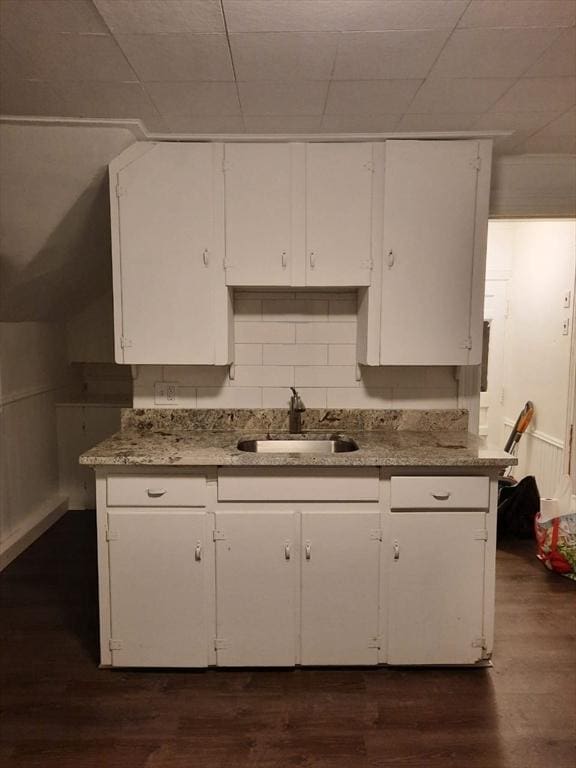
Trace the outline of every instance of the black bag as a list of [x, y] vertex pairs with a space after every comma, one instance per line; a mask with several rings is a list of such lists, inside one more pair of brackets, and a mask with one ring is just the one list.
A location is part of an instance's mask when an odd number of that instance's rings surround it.
[[540, 494], [534, 476], [527, 476], [514, 485], [503, 485], [499, 491], [498, 512], [498, 527], [497, 531], [499, 539], [508, 537], [512, 538], [527, 539], [534, 538], [534, 519], [540, 508]]

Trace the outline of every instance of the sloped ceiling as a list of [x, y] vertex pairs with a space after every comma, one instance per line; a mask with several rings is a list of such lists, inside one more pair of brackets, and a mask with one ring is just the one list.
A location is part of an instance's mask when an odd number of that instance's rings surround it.
[[207, 133], [344, 132], [502, 129], [515, 131], [514, 137], [498, 142], [497, 152], [576, 153], [576, 0], [0, 0], [2, 114], [142, 119], [149, 131]]

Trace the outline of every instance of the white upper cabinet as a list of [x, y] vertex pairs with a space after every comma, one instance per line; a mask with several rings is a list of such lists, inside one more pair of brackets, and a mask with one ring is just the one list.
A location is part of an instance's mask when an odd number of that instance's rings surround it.
[[221, 165], [222, 145], [207, 143], [161, 143], [138, 145], [124, 153], [111, 164], [110, 170], [113, 247], [116, 361], [121, 363], [182, 364], [211, 364], [228, 362], [228, 299], [223, 277], [223, 201]]
[[374, 164], [372, 143], [311, 143], [307, 145], [306, 162], [306, 284], [314, 286], [361, 286], [370, 284], [372, 257], [372, 228], [371, 224]]
[[373, 143], [361, 143], [226, 144], [225, 149], [226, 229], [226, 283], [235, 286], [369, 286], [371, 277], [373, 232], [372, 223], [373, 178], [374, 174]]
[[274, 286], [291, 284], [291, 242], [292, 238], [291, 205], [291, 144], [226, 144], [225, 147], [226, 263], [226, 280], [231, 285], [263, 285]]
[[380, 344], [380, 365], [464, 365], [481, 362], [482, 286], [484, 278], [490, 157], [489, 142], [467, 141], [387, 141], [385, 151], [385, 191], [383, 223], [384, 238], [382, 276]]

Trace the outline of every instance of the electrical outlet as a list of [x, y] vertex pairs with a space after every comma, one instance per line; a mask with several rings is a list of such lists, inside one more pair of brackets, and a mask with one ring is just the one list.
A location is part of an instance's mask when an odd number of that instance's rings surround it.
[[178, 399], [178, 383], [156, 382], [154, 388], [154, 400], [155, 404], [164, 405], [176, 403]]
[[571, 290], [567, 290], [563, 296], [563, 308], [570, 308], [571, 304]]
[[562, 335], [566, 336], [569, 335], [570, 322], [569, 318], [568, 318], [563, 321], [562, 326]]

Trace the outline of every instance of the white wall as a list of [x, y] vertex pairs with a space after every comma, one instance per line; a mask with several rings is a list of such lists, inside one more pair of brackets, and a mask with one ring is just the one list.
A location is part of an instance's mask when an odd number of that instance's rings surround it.
[[572, 319], [572, 306], [564, 308], [564, 294], [570, 290], [574, 301], [576, 259], [576, 220], [559, 221], [535, 221], [491, 222], [489, 229], [488, 274], [509, 271], [508, 294], [508, 316], [506, 321], [504, 362], [502, 375], [504, 424], [502, 435], [507, 434], [525, 402], [532, 399], [535, 406], [535, 415], [529, 435], [521, 439], [519, 455], [521, 462], [517, 475], [536, 474], [542, 494], [553, 494], [556, 481], [561, 471], [567, 415], [570, 366], [571, 327], [568, 336], [562, 333], [562, 322]]
[[286, 407], [290, 396], [289, 385], [298, 387], [307, 408], [457, 408], [457, 387], [453, 367], [416, 367], [362, 368], [362, 378], [357, 382], [355, 365], [357, 301], [356, 292], [304, 291], [236, 291], [234, 302], [236, 346], [234, 380], [229, 380], [227, 367], [177, 366], [137, 366], [134, 387], [134, 407], [155, 407], [154, 384], [160, 381], [179, 383], [179, 399], [172, 407], [206, 408], [227, 407], [253, 408]]
[[67, 375], [64, 333], [59, 325], [51, 323], [0, 323], [0, 568], [20, 552], [64, 511], [58, 489], [55, 400], [59, 389], [65, 384]]

